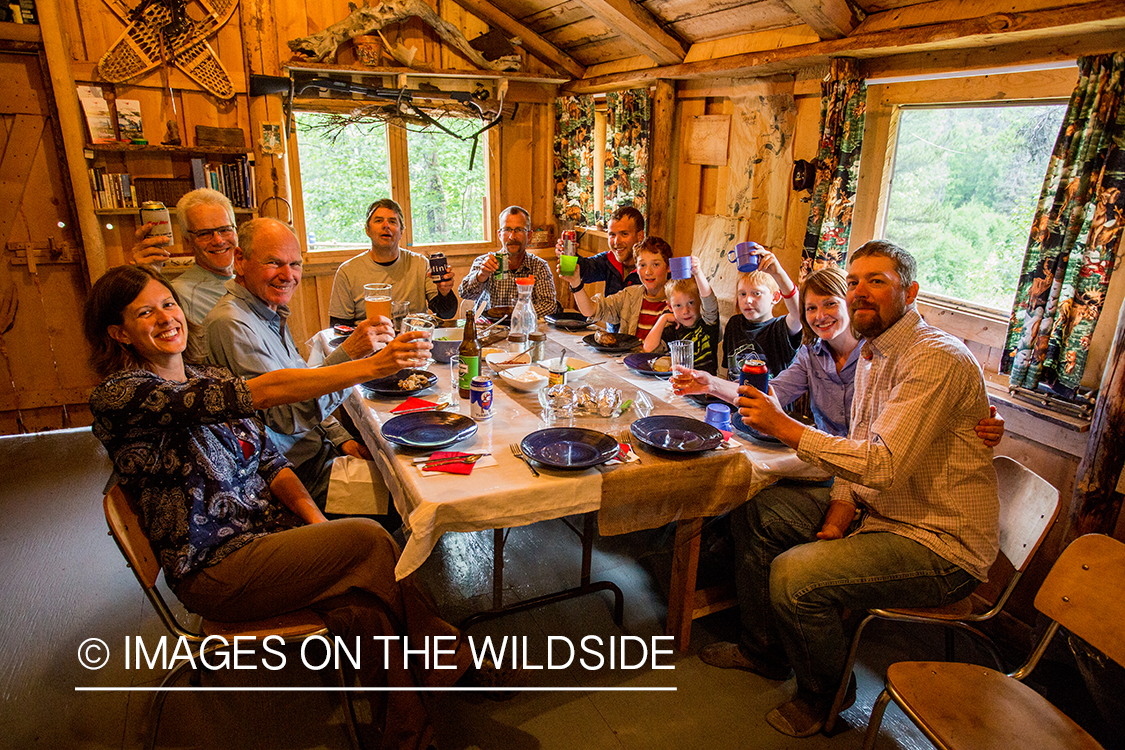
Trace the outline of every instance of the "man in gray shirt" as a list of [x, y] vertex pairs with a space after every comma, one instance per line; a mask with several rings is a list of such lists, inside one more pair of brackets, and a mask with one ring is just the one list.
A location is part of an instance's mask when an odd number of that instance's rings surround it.
[[[257, 218], [240, 226], [234, 264], [235, 278], [226, 284], [227, 293], [205, 317], [202, 336], [210, 362], [248, 378], [278, 369], [307, 367], [286, 324], [290, 313], [288, 305], [302, 278], [301, 244], [289, 226], [275, 219]], [[269, 408], [264, 415], [270, 438], [287, 458], [319, 507], [325, 507], [332, 460], [342, 454], [371, 459], [369, 452], [331, 415], [347, 395], [339, 391], [313, 400]], [[392, 340], [390, 321], [379, 320], [359, 323], [354, 333], [326, 358], [324, 366], [371, 355], [376, 345]], [[384, 495], [388, 492], [380, 481], [374, 492]]]

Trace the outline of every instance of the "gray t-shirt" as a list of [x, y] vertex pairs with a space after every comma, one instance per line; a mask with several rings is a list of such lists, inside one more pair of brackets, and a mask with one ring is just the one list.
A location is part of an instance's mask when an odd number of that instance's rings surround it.
[[340, 265], [334, 279], [329, 307], [329, 317], [357, 321], [366, 319], [364, 296], [364, 285], [375, 283], [388, 283], [392, 285], [392, 298], [396, 301], [410, 301], [409, 312], [424, 312], [429, 308], [439, 315], [449, 318], [456, 315], [457, 300], [454, 294], [447, 295], [451, 305], [436, 304], [437, 309], [431, 308], [431, 301], [438, 298], [438, 290], [429, 273], [429, 258], [418, 253], [400, 249], [398, 259], [390, 265], [375, 263], [369, 251], [352, 258]]

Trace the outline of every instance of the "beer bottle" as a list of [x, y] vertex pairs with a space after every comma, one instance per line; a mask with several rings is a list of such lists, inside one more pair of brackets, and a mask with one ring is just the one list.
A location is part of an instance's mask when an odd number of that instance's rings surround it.
[[471, 308], [466, 314], [463, 339], [458, 351], [460, 360], [458, 390], [461, 398], [466, 399], [470, 398], [470, 388], [473, 378], [479, 375], [481, 370], [480, 363], [480, 347], [476, 337], [475, 324], [475, 316]]

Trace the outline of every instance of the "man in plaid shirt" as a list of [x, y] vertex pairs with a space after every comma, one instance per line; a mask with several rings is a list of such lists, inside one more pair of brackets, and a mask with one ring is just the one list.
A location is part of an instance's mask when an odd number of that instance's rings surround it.
[[461, 283], [458, 291], [462, 298], [476, 300], [486, 293], [489, 306], [509, 306], [514, 304], [518, 296], [515, 281], [517, 277], [535, 276], [532, 299], [536, 315], [543, 316], [555, 312], [557, 302], [554, 282], [551, 270], [546, 261], [526, 251], [531, 229], [530, 214], [520, 206], [509, 206], [500, 213], [498, 237], [508, 254], [508, 271], [499, 278], [494, 277], [499, 265], [495, 254], [487, 253], [478, 257]]
[[[714, 644], [701, 651], [701, 659], [716, 666], [751, 671], [771, 679], [785, 679], [792, 669], [797, 677], [797, 696], [767, 714], [767, 722], [783, 733], [804, 738], [821, 730], [842, 677], [849, 641], [841, 611], [873, 608], [940, 606], [963, 598], [985, 579], [998, 551], [998, 498], [991, 451], [974, 433], [976, 422], [990, 413], [980, 366], [961, 341], [925, 323], [913, 305], [918, 291], [915, 258], [887, 241], [871, 241], [856, 250], [849, 259], [847, 301], [853, 329], [865, 338], [857, 368], [849, 437], [834, 437], [787, 417], [774, 399], [749, 386], [740, 388], [739, 410], [746, 423], [796, 449], [798, 457], [835, 475], [831, 491], [787, 482], [764, 491], [730, 515], [736, 544], [736, 581], [742, 613], [741, 643]], [[855, 515], [843, 539], [818, 538], [829, 504]], [[842, 708], [854, 701], [854, 684]]]

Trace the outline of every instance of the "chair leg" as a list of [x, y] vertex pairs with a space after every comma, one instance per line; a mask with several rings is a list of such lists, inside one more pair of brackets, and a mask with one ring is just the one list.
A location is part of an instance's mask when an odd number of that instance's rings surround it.
[[866, 734], [864, 739], [863, 750], [873, 750], [876, 739], [878, 735], [885, 710], [890, 700], [890, 695], [887, 689], [884, 689], [878, 697], [873, 706], [869, 723]]
[[831, 733], [835, 726], [841, 706], [846, 695], [853, 670], [862, 633], [865, 627], [874, 617], [868, 614], [859, 624], [853, 636], [847, 656], [840, 684], [825, 722], [823, 731], [826, 735]]
[[347, 729], [349, 737], [353, 750], [364, 750], [358, 736], [352, 692], [347, 689], [349, 685], [346, 676], [343, 663], [338, 664], [337, 674], [340, 684], [343, 689], [342, 693], [344, 714]]

